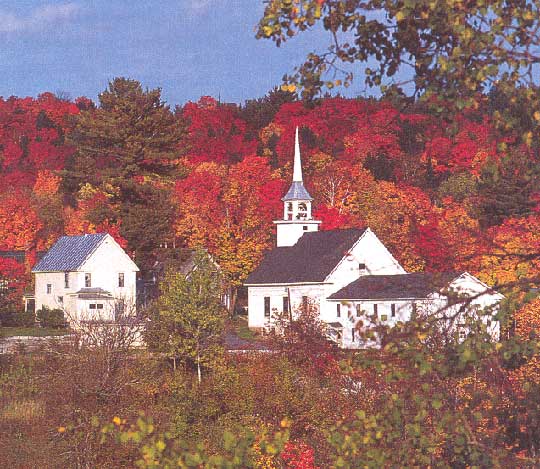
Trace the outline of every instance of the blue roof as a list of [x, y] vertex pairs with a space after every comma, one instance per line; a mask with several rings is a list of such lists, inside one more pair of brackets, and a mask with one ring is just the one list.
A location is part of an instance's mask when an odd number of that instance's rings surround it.
[[302, 182], [293, 181], [288, 191], [285, 196], [281, 199], [282, 201], [299, 200], [307, 200], [311, 201], [313, 199], [305, 188]]
[[88, 234], [77, 236], [64, 236], [60, 238], [34, 267], [31, 272], [50, 272], [75, 271], [82, 265], [108, 235], [107, 233], [101, 233], [97, 234]]

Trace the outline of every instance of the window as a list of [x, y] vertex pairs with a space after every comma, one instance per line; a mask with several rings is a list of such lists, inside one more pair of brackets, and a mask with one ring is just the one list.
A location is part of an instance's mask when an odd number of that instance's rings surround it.
[[302, 308], [303, 312], [307, 312], [308, 308], [308, 297], [306, 296], [302, 296]]
[[46, 286], [46, 290], [47, 294], [51, 294], [52, 292], [52, 284], [47, 284]]
[[270, 297], [264, 297], [264, 316], [266, 317], [270, 317]]
[[99, 303], [97, 304], [91, 304], [89, 305], [90, 309], [103, 309], [103, 304], [99, 304]]
[[69, 272], [65, 272], [64, 275], [64, 288], [69, 288]]
[[90, 288], [91, 286], [91, 273], [85, 273], [85, 286], [86, 288]]
[[377, 304], [373, 304], [373, 313], [376, 317], [378, 313], [378, 306]]
[[417, 303], [413, 303], [412, 306], [412, 317], [413, 319], [416, 318], [417, 312]]
[[357, 305], [356, 303], [356, 316], [359, 317], [360, 317], [362, 312], [361, 305], [359, 302]]
[[356, 329], [352, 328], [352, 340], [354, 343], [355, 339], [355, 330]]
[[341, 305], [339, 302], [336, 306], [336, 315], [339, 319], [341, 316]]
[[63, 296], [59, 296], [58, 299], [58, 303], [63, 304]]
[[91, 309], [96, 309], [96, 304], [90, 304], [89, 307]]
[[282, 300], [283, 302], [283, 313], [289, 313], [289, 301], [288, 296], [284, 296]]
[[364, 263], [359, 263], [358, 266], [360, 271], [365, 270], [366, 270], [366, 264]]
[[303, 227], [303, 231], [307, 231], [308, 230], [308, 226], [304, 225]]
[[393, 319], [396, 315], [396, 306], [395, 304], [391, 304], [391, 316]]
[[118, 287], [124, 287], [124, 273], [119, 273], [118, 276]]

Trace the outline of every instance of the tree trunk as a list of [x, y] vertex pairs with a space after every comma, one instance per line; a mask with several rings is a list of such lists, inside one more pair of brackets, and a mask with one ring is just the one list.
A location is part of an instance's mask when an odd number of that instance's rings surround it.
[[235, 314], [235, 308], [237, 299], [238, 289], [237, 287], [230, 287], [229, 290], [230, 297], [229, 302], [229, 309], [230, 317], [233, 318]]
[[199, 386], [201, 383], [201, 379], [202, 381], [201, 374], [200, 357], [199, 353], [197, 353], [197, 368], [198, 380]]

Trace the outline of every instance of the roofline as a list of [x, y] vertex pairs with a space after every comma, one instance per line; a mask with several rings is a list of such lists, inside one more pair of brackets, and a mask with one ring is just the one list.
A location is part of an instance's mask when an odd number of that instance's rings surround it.
[[390, 257], [397, 267], [403, 270], [404, 274], [408, 273], [395, 258], [392, 254], [388, 249], [370, 228], [368, 225], [364, 230], [364, 231], [356, 241], [352, 245], [347, 252], [339, 261], [329, 274], [325, 277], [325, 281], [333, 274], [352, 250], [358, 245], [366, 234], [366, 233], [370, 232], [383, 247], [387, 252]]
[[449, 285], [456, 280], [461, 277], [465, 275], [473, 279], [478, 283], [484, 287], [485, 287], [486, 291], [486, 293], [492, 294], [498, 296], [502, 299], [506, 298], [506, 296], [501, 293], [480, 280], [478, 278], [467, 271], [464, 271], [458, 275], [449, 282], [448, 285]]
[[391, 300], [398, 301], [406, 301], [423, 300], [427, 300], [430, 298], [426, 297], [415, 297], [393, 298], [376, 298], [378, 299], [372, 298], [341, 298], [337, 299], [328, 297], [326, 301], [368, 301], [372, 302], [381, 301], [387, 301]]
[[276, 220], [272, 222], [275, 224], [307, 224], [312, 223], [317, 224], [321, 224], [322, 222], [321, 220], [317, 220], [311, 219], [313, 220]]
[[309, 285], [325, 285], [332, 284], [332, 282], [327, 282], [323, 281], [321, 282], [305, 282], [283, 283], [244, 283], [244, 286], [248, 287], [265, 286], [288, 286]]
[[110, 238], [113, 242], [131, 262], [136, 268], [135, 272], [139, 272], [140, 270], [136, 263], [131, 258], [126, 252], [118, 243], [114, 238], [114, 237], [107, 232], [103, 233], [106, 235], [96, 246], [88, 255], [78, 267], [77, 272], [82, 272], [86, 270], [81, 269], [88, 260], [93, 255], [106, 239]]

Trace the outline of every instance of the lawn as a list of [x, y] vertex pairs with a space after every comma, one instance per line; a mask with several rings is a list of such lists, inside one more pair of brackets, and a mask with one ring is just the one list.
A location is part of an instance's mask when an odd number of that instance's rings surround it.
[[72, 332], [68, 329], [55, 329], [51, 328], [29, 327], [0, 327], [0, 338], [4, 337], [29, 336], [37, 337], [66, 335]]
[[258, 339], [257, 334], [250, 330], [248, 327], [247, 317], [241, 316], [235, 316], [230, 322], [230, 326], [232, 330], [239, 338], [246, 340], [254, 340]]

